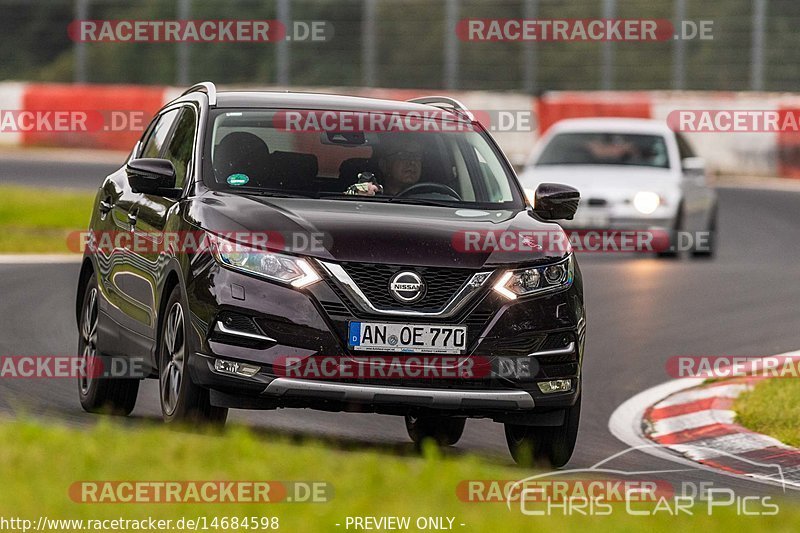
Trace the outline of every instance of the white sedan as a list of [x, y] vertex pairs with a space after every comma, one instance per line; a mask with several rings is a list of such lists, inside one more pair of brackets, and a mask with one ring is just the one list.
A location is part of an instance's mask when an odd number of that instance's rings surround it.
[[663, 121], [645, 119], [611, 118], [567, 119], [553, 125], [537, 145], [520, 177], [523, 187], [534, 190], [542, 182], [563, 183], [577, 188], [581, 194], [581, 203], [574, 219], [561, 224], [567, 229], [665, 231], [669, 237], [669, 248], [659, 252], [661, 256], [674, 257], [679, 251], [688, 250], [696, 257], [713, 255], [717, 208], [716, 192], [706, 185], [705, 165], [681, 134], [671, 130]]

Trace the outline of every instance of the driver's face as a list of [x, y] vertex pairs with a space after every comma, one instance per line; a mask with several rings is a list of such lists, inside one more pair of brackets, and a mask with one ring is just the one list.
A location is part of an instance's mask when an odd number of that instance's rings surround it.
[[394, 189], [401, 191], [417, 183], [421, 177], [422, 157], [422, 148], [417, 142], [411, 142], [399, 143], [385, 156], [386, 166], [386, 181], [392, 183]]

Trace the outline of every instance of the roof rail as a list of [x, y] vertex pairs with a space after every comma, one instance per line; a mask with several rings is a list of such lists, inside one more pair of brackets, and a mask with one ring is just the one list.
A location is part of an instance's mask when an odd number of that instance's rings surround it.
[[180, 95], [183, 96], [189, 94], [193, 92], [204, 92], [208, 94], [209, 105], [216, 106], [216, 99], [217, 94], [216, 87], [214, 83], [209, 81], [204, 81], [206, 82], [201, 82], [194, 85]]
[[464, 104], [458, 100], [447, 96], [435, 95], [427, 96], [406, 100], [411, 103], [426, 104], [443, 109], [452, 111], [456, 114], [466, 118], [471, 121], [475, 120], [474, 116]]

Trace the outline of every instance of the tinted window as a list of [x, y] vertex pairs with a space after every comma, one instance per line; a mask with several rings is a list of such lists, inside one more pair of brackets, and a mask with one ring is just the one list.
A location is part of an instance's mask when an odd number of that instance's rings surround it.
[[172, 125], [180, 110], [176, 109], [168, 112], [161, 116], [153, 129], [142, 150], [140, 157], [147, 158], [159, 158], [162, 148]]
[[679, 150], [679, 155], [681, 160], [692, 157], [695, 157], [695, 154], [691, 147], [683, 136], [682, 134], [676, 133], [676, 137], [677, 143]]
[[172, 162], [175, 168], [176, 174], [176, 183], [175, 187], [180, 188], [184, 186], [187, 171], [193, 152], [193, 146], [196, 123], [196, 119], [194, 111], [190, 108], [185, 107], [181, 112], [180, 118], [178, 120], [164, 157]]
[[666, 144], [663, 137], [659, 135], [594, 132], [590, 133], [566, 133], [558, 134], [553, 137], [540, 155], [536, 165], [618, 165], [669, 168], [669, 160]]
[[[483, 132], [466, 121], [449, 118], [449, 113], [442, 113], [443, 117], [409, 117], [372, 112], [362, 121], [356, 112], [341, 112], [347, 121], [344, 133], [335, 129], [291, 127], [280, 112], [265, 110], [214, 110], [210, 117], [204, 158], [206, 182], [211, 188], [242, 192], [269, 192], [347, 200], [341, 196], [352, 192], [352, 187], [359, 179], [372, 181], [382, 188], [372, 199], [376, 201], [414, 202], [426, 200], [451, 205], [477, 204], [489, 208], [519, 207], [522, 202], [512, 174]], [[357, 132], [354, 125], [363, 124], [371, 126]], [[311, 110], [302, 113], [325, 113]]]

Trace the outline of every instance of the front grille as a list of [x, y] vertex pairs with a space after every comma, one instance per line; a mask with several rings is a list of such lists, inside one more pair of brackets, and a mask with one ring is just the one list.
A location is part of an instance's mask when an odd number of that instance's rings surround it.
[[[386, 310], [410, 310], [424, 312], [435, 312], [440, 310], [453, 298], [460, 288], [464, 285], [474, 272], [466, 269], [430, 267], [410, 267], [395, 265], [364, 263], [345, 263], [341, 265], [375, 307]], [[392, 276], [400, 271], [413, 271], [420, 275], [426, 284], [427, 289], [424, 297], [419, 301], [412, 303], [404, 303], [396, 301], [389, 292], [389, 286]]]
[[328, 315], [332, 317], [348, 317], [351, 315], [350, 311], [346, 306], [336, 302], [320, 301], [320, 303]]

